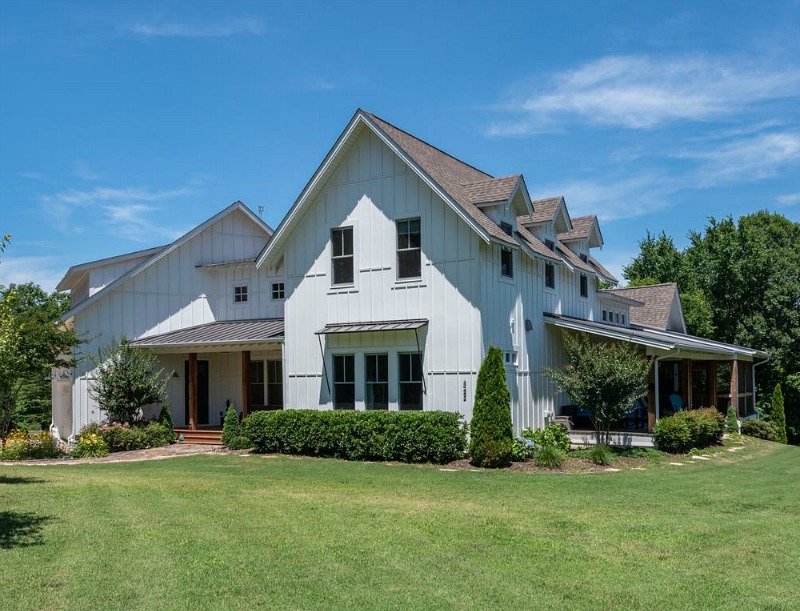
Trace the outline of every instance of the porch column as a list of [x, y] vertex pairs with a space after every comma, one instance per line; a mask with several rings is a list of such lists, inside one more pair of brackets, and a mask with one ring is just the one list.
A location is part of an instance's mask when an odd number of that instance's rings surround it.
[[251, 400], [250, 393], [250, 372], [251, 351], [241, 351], [241, 361], [242, 373], [241, 377], [242, 387], [242, 399], [241, 412], [242, 418], [247, 417]]
[[712, 407], [717, 407], [717, 361], [712, 361], [709, 366], [709, 401], [708, 405]]
[[734, 359], [732, 362], [730, 385], [730, 405], [734, 406], [735, 411], [737, 418], [740, 417], [738, 396], [739, 392], [738, 387], [738, 360]]
[[682, 364], [683, 392], [683, 396], [685, 403], [685, 409], [691, 409], [692, 405], [692, 361], [689, 359], [683, 359]]
[[653, 364], [648, 374], [648, 392], [647, 396], [648, 402], [648, 432], [652, 432], [656, 423], [655, 400], [655, 364]]
[[197, 353], [189, 353], [189, 387], [188, 391], [189, 411], [189, 426], [191, 430], [196, 430], [197, 426], [197, 392], [198, 378], [197, 357]]

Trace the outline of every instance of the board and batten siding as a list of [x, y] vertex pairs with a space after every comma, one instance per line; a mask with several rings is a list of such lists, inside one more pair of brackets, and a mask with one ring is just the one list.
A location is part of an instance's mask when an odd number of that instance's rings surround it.
[[[286, 407], [332, 408], [332, 397], [323, 375], [323, 358], [316, 332], [328, 323], [428, 318], [431, 324], [419, 331], [427, 389], [425, 409], [457, 411], [471, 417], [475, 381], [482, 353], [480, 315], [479, 237], [424, 182], [373, 133], [365, 130], [355, 139], [343, 159], [293, 229], [284, 252], [286, 275]], [[397, 409], [397, 353], [417, 350], [413, 331], [321, 337], [328, 375], [333, 379], [332, 354], [345, 352], [355, 354], [356, 409], [364, 409], [364, 354], [380, 352], [389, 353], [390, 409]], [[396, 254], [396, 220], [419, 217], [421, 221], [422, 278], [414, 281], [397, 281]], [[331, 285], [331, 229], [348, 226], [354, 227], [354, 286], [342, 289]]]
[[[239, 210], [233, 210], [142, 272], [127, 280], [74, 316], [75, 330], [89, 341], [78, 349], [82, 354], [97, 354], [99, 348], [124, 335], [129, 339], [137, 339], [215, 321], [260, 318], [274, 318], [283, 316], [283, 301], [271, 300], [271, 283], [283, 280], [282, 270], [257, 269], [252, 264], [241, 267], [200, 268], [196, 265], [257, 257], [267, 238], [265, 231]], [[73, 434], [89, 422], [99, 420], [101, 415], [96, 404], [89, 396], [88, 387], [93, 367], [90, 359], [83, 359], [74, 369], [72, 394]], [[247, 304], [233, 304], [233, 285], [247, 283], [250, 297]], [[182, 422], [182, 405], [172, 405], [177, 422]], [[182, 366], [176, 369], [182, 378]], [[212, 381], [216, 372], [211, 370]]]

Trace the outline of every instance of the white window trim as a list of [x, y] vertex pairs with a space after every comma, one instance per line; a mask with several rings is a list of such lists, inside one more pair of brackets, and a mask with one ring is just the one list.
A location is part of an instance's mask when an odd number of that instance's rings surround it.
[[[423, 237], [424, 233], [423, 226], [423, 219], [422, 215], [413, 215], [406, 217], [398, 218], [394, 220], [394, 234], [395, 240], [393, 268], [395, 272], [394, 279], [396, 284], [422, 283], [423, 279], [423, 272], [425, 265], [423, 243]], [[399, 253], [398, 230], [398, 223], [412, 220], [419, 220], [420, 224], [420, 275], [417, 277], [399, 278], [399, 264], [398, 257]]]
[[[286, 286], [285, 281], [274, 281], [270, 283], [270, 297], [272, 301], [284, 301], [285, 299]], [[283, 285], [283, 297], [274, 297], [274, 285], [279, 284]]]
[[[243, 307], [247, 307], [250, 305], [251, 293], [249, 285], [249, 282], [241, 281], [235, 281], [230, 284], [230, 304], [234, 307], [239, 308]], [[237, 302], [235, 299], [236, 289], [239, 287], [246, 287], [247, 298], [246, 300]]]
[[[330, 276], [329, 290], [332, 292], [351, 292], [357, 288], [359, 275], [358, 246], [358, 222], [349, 220], [345, 224], [330, 227], [328, 241], [329, 248], [328, 257], [328, 272]], [[351, 228], [353, 232], [353, 281], [350, 283], [334, 284], [333, 263], [334, 258], [333, 253], [333, 240], [332, 236], [334, 231]]]

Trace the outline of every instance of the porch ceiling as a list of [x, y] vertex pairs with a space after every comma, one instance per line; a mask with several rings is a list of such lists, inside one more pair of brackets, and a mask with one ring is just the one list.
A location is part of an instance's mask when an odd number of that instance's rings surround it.
[[726, 360], [731, 359], [754, 360], [758, 358], [769, 358], [767, 353], [756, 349], [724, 343], [671, 331], [667, 331], [634, 325], [625, 327], [549, 313], [544, 313], [545, 323], [556, 327], [583, 332], [607, 338], [634, 343], [656, 350], [679, 354], [683, 358], [693, 358], [699, 360]]
[[279, 344], [283, 342], [284, 332], [284, 319], [280, 318], [213, 322], [165, 333], [139, 338], [131, 342], [131, 345], [157, 349], [162, 352], [169, 351], [184, 351], [190, 348], [195, 348], [199, 351], [224, 351], [228, 349], [245, 349], [249, 347], [261, 347], [267, 343]]

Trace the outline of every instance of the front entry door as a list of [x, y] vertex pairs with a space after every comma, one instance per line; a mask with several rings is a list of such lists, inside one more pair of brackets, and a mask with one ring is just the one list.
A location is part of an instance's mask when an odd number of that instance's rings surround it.
[[[209, 425], [209, 362], [206, 360], [197, 360], [197, 425]], [[188, 427], [189, 421], [189, 363], [187, 359], [185, 362], [184, 372], [185, 422]]]

